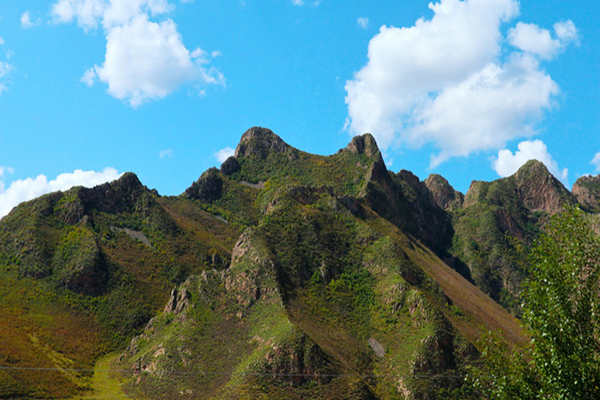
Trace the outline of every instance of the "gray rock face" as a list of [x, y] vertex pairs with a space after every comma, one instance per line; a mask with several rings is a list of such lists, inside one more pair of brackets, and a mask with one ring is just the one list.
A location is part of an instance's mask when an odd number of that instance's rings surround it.
[[164, 313], [172, 313], [178, 315], [189, 306], [190, 298], [190, 293], [184, 288], [178, 289], [174, 289], [172, 290], [170, 299], [165, 308]]
[[385, 350], [383, 346], [374, 338], [370, 338], [368, 341], [369, 345], [378, 357], [381, 358], [385, 357]]

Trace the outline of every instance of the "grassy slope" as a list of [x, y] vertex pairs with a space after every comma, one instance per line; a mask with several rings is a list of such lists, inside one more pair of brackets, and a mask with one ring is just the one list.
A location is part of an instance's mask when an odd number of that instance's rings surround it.
[[[124, 192], [131, 191], [132, 204], [111, 204], [117, 212], [101, 211], [103, 198], [93, 200], [101, 205], [85, 209], [81, 200], [98, 194], [74, 189], [65, 193], [52, 194], [20, 206], [0, 222], [0, 311], [0, 367], [90, 368], [100, 355], [123, 347], [165, 304], [172, 287], [186, 279], [190, 273], [197, 273], [207, 268], [222, 268], [228, 264], [233, 237], [237, 234], [216, 218], [205, 213], [200, 219], [191, 219], [179, 227], [170, 215], [178, 216], [182, 211], [170, 206], [169, 200], [164, 200], [165, 208], [156, 202], [154, 195], [141, 186], [128, 186], [118, 182], [103, 189]], [[76, 374], [57, 371], [37, 372], [18, 370], [0, 370], [0, 397], [35, 398], [70, 396], [86, 390], [90, 385], [90, 374]], [[146, 238], [149, 245], [135, 238]]]

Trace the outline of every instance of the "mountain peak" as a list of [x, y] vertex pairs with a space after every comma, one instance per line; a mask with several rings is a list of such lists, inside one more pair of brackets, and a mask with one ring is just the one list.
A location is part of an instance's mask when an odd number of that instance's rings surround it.
[[521, 166], [514, 175], [518, 179], [526, 179], [537, 176], [540, 177], [546, 177], [551, 174], [544, 163], [535, 159], [531, 159]]
[[577, 202], [574, 197], [563, 185], [557, 178], [553, 176], [547, 168], [542, 162], [535, 160], [530, 160], [525, 164], [513, 175], [515, 179], [519, 195], [525, 206], [531, 210], [536, 211], [544, 211], [552, 214], [560, 210], [565, 203], [573, 204]]
[[464, 195], [460, 192], [454, 189], [445, 178], [437, 174], [432, 174], [423, 182], [428, 188], [437, 204], [442, 208], [446, 210], [461, 207], [464, 200]]
[[261, 127], [252, 127], [243, 134], [235, 152], [235, 157], [256, 157], [261, 159], [265, 159], [271, 151], [282, 153], [287, 152], [293, 148], [286, 143], [277, 135], [269, 129]]
[[125, 172], [116, 180], [109, 184], [112, 186], [124, 188], [128, 188], [137, 189], [143, 186], [141, 182], [136, 174], [132, 172]]
[[379, 150], [375, 138], [369, 133], [367, 133], [362, 135], [353, 137], [352, 140], [345, 149], [345, 150], [355, 154], [364, 154], [371, 157], [379, 153]]
[[[576, 204], [576, 199], [563, 185], [557, 178], [553, 176], [542, 162], [535, 160], [529, 160], [512, 176], [491, 182], [473, 181], [465, 197], [464, 205], [467, 207], [476, 202], [484, 199], [495, 204], [504, 204], [506, 199], [518, 200], [528, 209], [532, 211], [541, 211], [553, 214], [561, 210], [565, 204]], [[510, 193], [515, 193], [515, 197]]]

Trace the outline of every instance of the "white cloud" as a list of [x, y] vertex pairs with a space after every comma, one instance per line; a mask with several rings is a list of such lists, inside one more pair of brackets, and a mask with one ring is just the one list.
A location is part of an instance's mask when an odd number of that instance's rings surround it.
[[407, 136], [411, 143], [418, 145], [433, 141], [440, 147], [441, 151], [430, 160], [432, 168], [452, 157], [469, 155], [481, 150], [493, 150], [503, 147], [506, 142], [516, 137], [530, 136], [535, 133], [534, 123], [545, 109], [550, 109], [552, 104], [551, 99], [559, 90], [555, 82], [547, 75], [538, 69], [538, 63], [527, 55], [515, 55], [509, 62], [501, 67], [492, 62], [460, 84], [447, 87], [434, 100], [429, 100], [422, 110], [415, 111], [414, 115], [418, 123]]
[[14, 173], [14, 172], [13, 168], [4, 166], [0, 166], [0, 178], [3, 178], [6, 174], [10, 174]]
[[22, 202], [34, 199], [44, 194], [59, 191], [63, 191], [75, 186], [80, 186], [91, 187], [120, 178], [120, 174], [113, 168], [109, 167], [100, 172], [76, 170], [72, 173], [64, 173], [59, 175], [56, 179], [48, 181], [46, 175], [38, 175], [35, 179], [29, 178], [22, 180], [13, 181], [5, 191], [4, 186], [4, 182], [0, 180], [0, 219], [7, 214], [17, 205]]
[[8, 76], [11, 71], [13, 70], [13, 66], [10, 64], [6, 62], [0, 62], [0, 78], [4, 78]]
[[210, 85], [225, 85], [225, 78], [215, 67], [207, 67], [209, 60], [201, 49], [189, 50], [184, 46], [176, 25], [172, 19], [166, 18], [159, 22], [151, 21], [152, 17], [168, 14], [175, 7], [166, 0], [59, 0], [53, 7], [52, 11], [56, 22], [67, 23], [75, 21], [86, 31], [103, 26], [107, 41], [105, 59], [102, 65], [96, 65], [84, 72], [80, 80], [90, 87], [97, 81], [108, 84], [108, 94], [137, 107], [148, 101], [164, 98], [185, 84]]
[[90, 87], [93, 86], [95, 80], [96, 80], [97, 76], [96, 72], [96, 68], [91, 68], [85, 72], [84, 73], [80, 79], [80, 81]]
[[147, 15], [156, 16], [167, 13], [173, 10], [174, 6], [169, 3], [168, 0], [58, 0], [52, 7], [52, 12], [55, 22], [60, 23], [69, 23], [76, 20], [78, 25], [86, 30], [95, 29], [101, 24], [105, 29], [109, 29], [118, 26], [124, 25], [142, 14]]
[[[1, 94], [8, 89], [7, 84], [10, 79], [10, 74], [15, 69], [13, 65], [5, 61], [0, 61], [0, 94]], [[9, 60], [13, 53], [11, 50], [6, 50], [6, 59]], [[4, 39], [0, 36], [0, 46], [4, 45], [5, 43]]]
[[32, 21], [30, 15], [30, 11], [25, 11], [22, 15], [20, 20], [22, 29], [23, 28], [29, 28], [40, 24], [40, 21], [35, 21], [37, 22]]
[[518, 144], [518, 149], [514, 154], [509, 150], [505, 149], [498, 151], [498, 157], [492, 163], [494, 170], [502, 177], [506, 177], [513, 174], [523, 165], [528, 161], [534, 159], [543, 163], [553, 175], [563, 182], [567, 187], [568, 179], [568, 169], [564, 169], [560, 170], [557, 163], [548, 152], [545, 144], [538, 139], [533, 141], [524, 141]]
[[[536, 134], [535, 124], [553, 104], [552, 98], [560, 92], [558, 86], [541, 67], [534, 53], [524, 53], [501, 48], [505, 42], [500, 27], [518, 15], [518, 2], [514, 0], [443, 0], [428, 7], [434, 12], [430, 20], [421, 18], [411, 27], [400, 28], [384, 26], [370, 41], [368, 51], [368, 62], [346, 85], [349, 120], [348, 129], [351, 134], [373, 133], [383, 150], [403, 145], [420, 147], [430, 143], [439, 149], [429, 164], [432, 168], [452, 157], [469, 155], [479, 151], [498, 150], [509, 140]], [[573, 37], [574, 26], [571, 21], [554, 26], [561, 45], [568, 43], [567, 37]], [[523, 38], [522, 31], [514, 30], [516, 37]]]
[[215, 158], [219, 161], [218, 162], [222, 163], [229, 157], [234, 155], [235, 151], [236, 150], [228, 146], [214, 153]]
[[292, 3], [296, 6], [302, 6], [304, 4], [303, 0], [292, 0]]
[[369, 19], [365, 17], [359, 17], [357, 20], [357, 25], [362, 29], [367, 29], [369, 25]]
[[555, 33], [560, 41], [565, 45], [572, 42], [578, 43], [578, 32], [576, 27], [572, 21], [568, 20], [569, 21], [562, 21], [557, 23], [553, 26]]
[[104, 64], [86, 72], [82, 78], [88, 84], [96, 79], [108, 84], [108, 91], [113, 97], [130, 102], [131, 106], [136, 107], [149, 100], [165, 97], [187, 82], [201, 81], [210, 84], [224, 84], [224, 77], [214, 69], [205, 69], [202, 65], [206, 63], [202, 52], [197, 50], [191, 53], [183, 45], [175, 24], [171, 19], [158, 23], [149, 21], [144, 14], [124, 25], [111, 29], [107, 36], [107, 50]]
[[52, 6], [52, 14], [56, 23], [69, 23], [76, 20], [78, 25], [86, 31], [97, 28], [109, 4], [106, 0], [60, 0]]
[[172, 157], [173, 153], [173, 149], [169, 148], [170, 149], [167, 149], [160, 151], [159, 156], [161, 159], [170, 158]]
[[509, 42], [514, 46], [525, 52], [533, 54], [538, 56], [542, 59], [549, 60], [553, 58], [570, 43], [577, 39], [577, 30], [572, 21], [567, 21], [555, 24], [554, 29], [557, 37], [553, 38], [548, 30], [539, 28], [537, 25], [518, 22], [516, 26], [509, 31], [508, 36]]
[[598, 153], [597, 152], [590, 163], [596, 167], [596, 172], [600, 172], [600, 152], [599, 152]]

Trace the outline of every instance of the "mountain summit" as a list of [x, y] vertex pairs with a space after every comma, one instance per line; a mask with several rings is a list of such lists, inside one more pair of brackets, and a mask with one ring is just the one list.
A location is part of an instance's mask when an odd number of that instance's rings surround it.
[[252, 127], [243, 134], [234, 154], [235, 158], [244, 157], [256, 157], [261, 159], [265, 159], [270, 151], [281, 153], [284, 153], [293, 149], [277, 135], [273, 133], [270, 129], [259, 127]]

